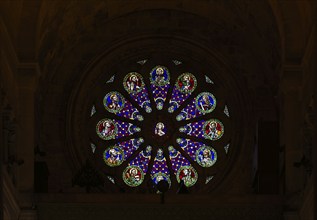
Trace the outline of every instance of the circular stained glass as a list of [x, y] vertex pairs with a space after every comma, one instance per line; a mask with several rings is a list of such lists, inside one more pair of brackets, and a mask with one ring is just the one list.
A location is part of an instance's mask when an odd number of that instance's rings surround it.
[[196, 77], [193, 74], [189, 73], [182, 73], [177, 79], [176, 86], [177, 88], [181, 93], [188, 94], [192, 93], [195, 90], [197, 83]]
[[132, 73], [127, 74], [124, 80], [123, 84], [125, 89], [130, 93], [137, 93], [141, 92], [144, 87], [144, 83], [143, 78], [140, 74], [135, 72], [130, 72]]
[[205, 138], [213, 140], [217, 140], [221, 138], [224, 133], [224, 127], [222, 123], [218, 120], [216, 119], [212, 119], [210, 120], [205, 122], [203, 129], [204, 130], [204, 134]]
[[117, 133], [117, 127], [115, 123], [110, 119], [103, 119], [99, 121], [96, 127], [96, 131], [98, 135], [101, 139], [107, 140], [114, 139]]
[[150, 75], [150, 79], [151, 83], [157, 86], [164, 86], [169, 83], [169, 81], [170, 77], [169, 72], [166, 67], [162, 66], [155, 66], [151, 71]]
[[212, 148], [207, 146], [204, 146], [200, 148], [196, 151], [196, 161], [203, 167], [211, 167], [217, 160], [217, 155], [216, 151]]
[[200, 112], [205, 113], [209, 113], [213, 111], [215, 109], [216, 105], [216, 100], [213, 94], [212, 94], [208, 92], [203, 92], [198, 95], [196, 102], [196, 107]]
[[123, 161], [124, 156], [124, 152], [120, 147], [116, 146], [112, 146], [112, 147], [107, 148], [104, 152], [103, 158], [106, 164], [111, 167], [116, 166], [120, 166]]
[[[216, 100], [209, 78], [196, 78], [195, 73], [184, 72], [179, 74], [171, 73], [166, 66], [157, 65], [149, 68], [150, 72], [129, 72], [123, 76], [117, 77], [109, 83], [118, 83], [121, 87], [115, 85], [116, 91], [109, 90], [102, 94], [103, 99], [98, 101], [104, 105], [103, 112], [99, 112], [94, 106], [94, 112], [91, 116], [96, 124], [96, 137], [103, 142], [102, 146], [94, 145], [94, 152], [101, 147], [103, 153], [99, 156], [103, 159], [106, 172], [118, 177], [120, 171], [120, 178], [127, 187], [146, 187], [150, 184], [142, 184], [145, 180], [157, 185], [163, 180], [167, 182], [170, 188], [173, 189], [172, 184], [178, 182], [179, 186], [175, 186], [176, 190], [182, 183], [186, 187], [190, 187], [210, 181], [210, 176], [206, 176], [209, 172], [214, 174], [213, 168], [219, 159], [228, 152], [228, 147], [220, 146], [218, 142], [210, 142], [222, 138], [224, 134], [224, 127], [223, 118], [229, 114], [227, 105], [223, 115], [219, 115], [219, 111], [214, 111], [217, 107]], [[199, 180], [209, 177], [209, 181]]]
[[104, 99], [103, 103], [105, 107], [109, 112], [116, 113], [120, 112], [124, 107], [125, 103], [125, 100], [121, 94], [117, 92], [109, 92], [104, 98]]
[[137, 166], [128, 166], [123, 172], [123, 179], [125, 183], [129, 186], [133, 187], [140, 186], [138, 185], [142, 184], [144, 178], [144, 174], [141, 168]]
[[185, 186], [187, 187], [191, 187], [192, 186], [197, 182], [198, 176], [198, 175], [195, 169], [191, 166], [183, 166], [178, 170], [177, 175], [177, 181], [179, 182], [183, 181]]

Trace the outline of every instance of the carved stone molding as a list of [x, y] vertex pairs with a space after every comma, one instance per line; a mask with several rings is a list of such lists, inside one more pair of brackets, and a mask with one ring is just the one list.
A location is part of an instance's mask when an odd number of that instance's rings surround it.
[[212, 206], [207, 204], [201, 205], [178, 205], [174, 204], [164, 205], [158, 205], [124, 204], [120, 205], [90, 204], [48, 204], [39, 204], [38, 211], [39, 219], [61, 220], [66, 219], [74, 219], [78, 220], [95, 219], [150, 219], [154, 220], [169, 219], [180, 219], [184, 220], [199, 219], [217, 220], [215, 219], [230, 220], [242, 219], [245, 220], [278, 220], [282, 219], [283, 214], [283, 210], [281, 206], [272, 206], [264, 205], [260, 206], [256, 205], [222, 205]]

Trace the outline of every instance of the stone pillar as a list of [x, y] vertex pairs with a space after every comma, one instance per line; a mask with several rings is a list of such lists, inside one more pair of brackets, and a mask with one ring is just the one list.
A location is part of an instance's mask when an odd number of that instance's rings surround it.
[[[19, 167], [18, 174], [18, 190], [22, 193], [29, 194], [32, 198], [34, 183], [34, 152], [35, 138], [34, 127], [35, 129], [34, 115], [35, 111], [34, 110], [34, 93], [35, 93], [37, 69], [32, 65], [24, 67], [18, 69], [19, 96], [18, 119], [18, 154], [18, 158], [23, 160], [25, 162]], [[24, 204], [28, 206], [32, 204]]]
[[[317, 219], [317, 85], [317, 72], [316, 68], [314, 74], [313, 72], [314, 80], [314, 94], [313, 98], [314, 98], [313, 109], [313, 113], [314, 117], [313, 122], [314, 122], [313, 135], [312, 156], [313, 166], [312, 172], [313, 182], [313, 193], [314, 191], [313, 200], [313, 211], [314, 209], [313, 215], [314, 215], [312, 219]], [[317, 51], [316, 53], [317, 47], [316, 45], [315, 48], [315, 57], [317, 57]]]
[[281, 139], [280, 143], [284, 148], [284, 165], [285, 169], [284, 178], [285, 179], [284, 190], [287, 200], [286, 199], [284, 218], [287, 220], [299, 220], [299, 215], [298, 211], [301, 205], [301, 193], [303, 189], [306, 175], [304, 169], [294, 166], [294, 163], [300, 162], [303, 156], [302, 139], [302, 130], [301, 128], [303, 120], [301, 112], [301, 97], [300, 88], [302, 77], [302, 71], [301, 67], [296, 65], [294, 66], [290, 65], [285, 67], [281, 83], [281, 87], [282, 103], [280, 110], [280, 114], [282, 118], [280, 129]]
[[0, 206], [1, 204], [0, 213], [0, 219], [4, 219], [3, 206], [4, 197], [3, 194], [3, 149], [2, 144], [3, 146], [2, 127], [3, 129], [2, 120], [2, 112], [4, 104], [4, 95], [0, 87]]
[[283, 110], [284, 114], [284, 133], [285, 155], [285, 190], [286, 194], [290, 195], [299, 191], [302, 190], [304, 178], [303, 170], [298, 168], [294, 166], [294, 163], [301, 161], [303, 154], [302, 146], [300, 142], [302, 141], [301, 134], [301, 117], [300, 119], [301, 111], [300, 106], [299, 95], [297, 90], [289, 90], [284, 96], [284, 106]]

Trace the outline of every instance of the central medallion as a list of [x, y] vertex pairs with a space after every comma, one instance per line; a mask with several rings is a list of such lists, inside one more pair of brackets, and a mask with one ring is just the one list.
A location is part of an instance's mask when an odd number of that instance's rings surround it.
[[158, 122], [155, 127], [155, 134], [159, 136], [164, 136], [166, 133], [166, 129], [165, 125], [161, 122]]

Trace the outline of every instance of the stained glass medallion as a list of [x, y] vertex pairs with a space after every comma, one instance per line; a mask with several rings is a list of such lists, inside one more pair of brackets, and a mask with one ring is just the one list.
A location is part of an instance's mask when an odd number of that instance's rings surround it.
[[104, 151], [104, 155], [103, 155], [105, 163], [109, 166], [118, 166], [123, 162], [124, 156], [124, 152], [120, 147], [116, 146], [111, 146]]
[[128, 166], [123, 172], [123, 179], [126, 184], [131, 187], [135, 187], [140, 185], [143, 181], [144, 177], [144, 174], [141, 168], [137, 166]]
[[182, 166], [177, 172], [176, 178], [177, 176], [177, 181], [179, 182], [183, 181], [185, 186], [187, 187], [191, 187], [192, 186], [197, 182], [198, 176], [198, 175], [195, 169], [191, 166]]
[[[101, 114], [99, 107], [96, 115], [95, 104], [90, 112], [92, 120], [97, 118], [95, 132], [100, 144], [91, 145], [91, 151], [97, 156], [96, 149], [102, 149], [100, 157], [104, 160], [103, 164], [109, 175], [116, 176], [120, 170], [120, 177], [127, 187], [147, 187], [143, 180], [150, 181], [157, 186], [160, 181], [166, 181], [171, 190], [172, 183], [183, 184], [187, 187], [191, 187], [198, 183], [198, 178], [206, 179], [206, 183], [211, 180], [203, 170], [212, 169], [219, 159], [216, 153], [221, 151], [228, 152], [229, 145], [219, 147], [217, 142], [224, 134], [224, 123], [219, 120], [214, 110], [218, 107], [215, 95], [199, 84], [211, 83], [209, 77], [197, 77], [196, 73], [185, 72], [175, 75], [164, 65], [155, 65], [148, 73], [130, 72], [121, 78], [122, 88], [117, 87], [111, 91], [105, 91], [99, 103], [103, 105], [106, 116], [98, 119]], [[148, 62], [138, 61], [140, 67], [147, 66]], [[229, 109], [225, 105], [223, 112], [228, 116]], [[116, 81], [120, 81], [120, 77], [116, 74]], [[175, 67], [181, 63], [175, 63]]]
[[196, 152], [196, 161], [203, 167], [211, 167], [215, 163], [217, 159], [217, 155], [216, 151], [212, 148], [207, 146], [201, 146]]

